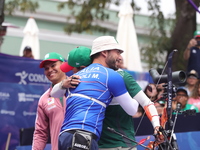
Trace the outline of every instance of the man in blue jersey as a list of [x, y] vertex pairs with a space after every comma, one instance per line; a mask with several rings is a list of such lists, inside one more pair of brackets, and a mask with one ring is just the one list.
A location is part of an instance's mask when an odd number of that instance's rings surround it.
[[[108, 68], [117, 68], [117, 63], [121, 58], [121, 54], [123, 51], [119, 45], [113, 37], [109, 36], [103, 36], [98, 38], [93, 41], [91, 56], [92, 60], [92, 64], [75, 74], [81, 77], [80, 82], [76, 89], [69, 89], [67, 103], [66, 112], [64, 120], [59, 138], [59, 150], [65, 150], [70, 148], [73, 149], [89, 149], [94, 150], [98, 149], [97, 141], [100, 137], [101, 132], [102, 128], [102, 123], [104, 118], [105, 110], [113, 98], [118, 102], [127, 113], [132, 116], [137, 112], [138, 103], [130, 97], [127, 91], [123, 80], [121, 76], [113, 70]], [[88, 145], [84, 143], [89, 143]], [[81, 139], [81, 141], [77, 140]]]
[[185, 60], [188, 60], [187, 72], [188, 74], [191, 70], [195, 70], [199, 73], [197, 74], [200, 74], [200, 64], [199, 66], [200, 60], [200, 31], [195, 31], [194, 34], [194, 36], [189, 42], [186, 49], [185, 48], [184, 54], [183, 56]]

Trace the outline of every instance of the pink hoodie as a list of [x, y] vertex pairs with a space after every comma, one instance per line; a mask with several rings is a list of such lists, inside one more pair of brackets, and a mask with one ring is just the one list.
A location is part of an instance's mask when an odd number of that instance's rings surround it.
[[56, 98], [50, 97], [50, 92], [52, 88], [50, 88], [41, 96], [38, 103], [37, 114], [35, 124], [35, 129], [33, 137], [33, 141], [32, 150], [43, 150], [45, 147], [48, 140], [49, 135], [49, 131], [50, 133], [52, 150], [58, 150], [58, 138], [60, 131], [61, 126], [63, 122], [64, 118], [66, 103], [66, 99], [67, 98], [63, 97], [63, 107], [62, 105], [59, 98]]

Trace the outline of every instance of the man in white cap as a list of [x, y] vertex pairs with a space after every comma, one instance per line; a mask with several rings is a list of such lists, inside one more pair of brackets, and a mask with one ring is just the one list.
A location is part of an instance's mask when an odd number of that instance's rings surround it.
[[93, 41], [92, 51], [90, 55], [92, 60], [92, 64], [80, 71], [74, 74], [80, 76], [80, 84], [74, 89], [69, 88], [68, 93], [66, 112], [64, 120], [59, 138], [59, 150], [74, 149], [78, 148], [80, 149], [97, 150], [98, 146], [97, 142], [100, 138], [104, 116], [106, 108], [110, 103], [113, 97], [115, 98], [116, 102], [118, 102], [127, 113], [132, 116], [137, 112], [138, 104], [135, 100], [131, 98], [127, 91], [122, 77], [118, 73], [113, 70], [108, 68], [117, 68], [117, 62], [121, 60], [121, 54], [123, 51], [120, 47], [116, 40], [111, 36], [103, 36], [98, 38]]

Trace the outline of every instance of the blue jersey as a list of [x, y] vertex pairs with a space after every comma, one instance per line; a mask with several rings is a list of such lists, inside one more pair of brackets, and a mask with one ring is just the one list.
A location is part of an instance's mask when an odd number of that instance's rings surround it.
[[200, 49], [197, 47], [192, 47], [190, 50], [190, 55], [188, 63], [188, 65], [187, 69], [188, 67], [187, 71], [190, 72], [192, 70], [196, 70], [200, 76], [200, 64], [199, 66], [200, 62]]
[[[72, 93], [76, 93], [85, 95], [96, 99], [102, 102], [108, 106], [111, 101], [113, 97], [116, 97], [126, 93], [127, 92], [123, 79], [118, 73], [111, 69], [105, 67], [99, 64], [91, 64], [91, 65], [82, 70], [75, 74], [80, 76], [81, 78], [81, 83], [74, 89], [69, 89], [71, 94]], [[96, 134], [99, 138], [102, 130], [102, 124], [104, 117], [106, 108], [94, 101], [84, 97], [78, 96], [72, 96], [67, 99], [67, 104], [65, 117], [63, 125], [61, 129], [61, 131], [72, 129], [81, 129], [89, 131], [95, 134]]]

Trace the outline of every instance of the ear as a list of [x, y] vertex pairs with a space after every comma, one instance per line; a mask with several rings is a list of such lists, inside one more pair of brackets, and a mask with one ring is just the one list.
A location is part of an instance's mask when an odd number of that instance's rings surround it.
[[101, 54], [105, 57], [107, 57], [108, 51], [102, 51]]

